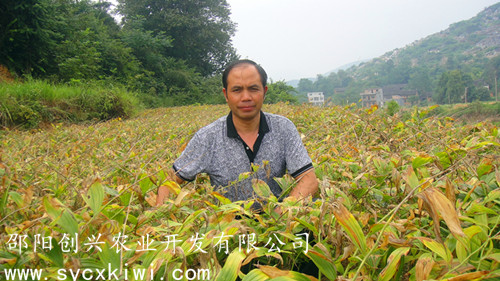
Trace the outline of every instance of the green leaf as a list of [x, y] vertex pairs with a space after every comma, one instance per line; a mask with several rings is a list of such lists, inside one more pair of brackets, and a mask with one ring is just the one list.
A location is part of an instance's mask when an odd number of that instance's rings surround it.
[[493, 260], [498, 263], [500, 263], [500, 253], [493, 253], [491, 254], [490, 254], [484, 257], [485, 259], [489, 259]]
[[499, 197], [500, 199], [500, 189], [496, 189], [491, 191], [490, 191], [485, 198], [483, 203], [487, 203], [498, 199]]
[[313, 233], [317, 235], [318, 233], [318, 229], [313, 225], [307, 222], [303, 219], [299, 218], [295, 218], [293, 219], [300, 223], [306, 227], [310, 230], [314, 232]]
[[325, 252], [326, 248], [322, 244], [318, 243], [305, 255], [310, 258], [318, 268], [328, 279], [333, 280], [337, 280], [337, 272], [332, 259], [327, 252]]
[[420, 236], [419, 240], [422, 241], [425, 246], [438, 255], [446, 261], [451, 263], [452, 257], [450, 250], [448, 249], [440, 243], [436, 241], [429, 238], [421, 237]]
[[241, 266], [242, 261], [246, 258], [243, 252], [241, 252], [237, 249], [236, 249], [228, 256], [226, 261], [223, 267], [217, 276], [215, 280], [218, 281], [235, 281], [238, 276], [238, 272]]
[[312, 281], [306, 276], [298, 272], [290, 271], [287, 276], [281, 276], [274, 278], [273, 278], [268, 281]]
[[460, 262], [464, 262], [466, 259], [468, 255], [468, 252], [467, 247], [471, 248], [469, 247], [471, 246], [463, 243], [468, 243], [468, 240], [466, 239], [462, 239], [462, 241], [457, 240], [456, 245], [456, 251], [455, 249], [456, 255], [457, 257]]
[[401, 247], [403, 248], [398, 248], [392, 252], [388, 258], [388, 262], [386, 267], [383, 270], [380, 275], [379, 280], [382, 281], [387, 281], [391, 279], [393, 277], [397, 270], [399, 266], [401, 258], [409, 252], [410, 248], [408, 247]]
[[85, 200], [90, 207], [94, 213], [95, 217], [100, 211], [104, 198], [104, 186], [99, 182], [95, 182], [89, 189], [86, 196]]
[[78, 232], [78, 224], [71, 211], [65, 208], [58, 200], [48, 197], [44, 197], [43, 202], [46, 211], [50, 218], [58, 225], [70, 235], [73, 235]]
[[220, 203], [225, 205], [226, 204], [230, 204], [232, 203], [231, 200], [222, 195], [217, 192], [213, 192], [212, 195], [220, 201]]
[[64, 266], [64, 259], [62, 251], [59, 244], [53, 239], [52, 238], [52, 242], [53, 246], [51, 250], [47, 252], [43, 253], [38, 253], [39, 256], [45, 260], [50, 262], [55, 266], [53, 267], [63, 268]]
[[498, 214], [498, 213], [494, 211], [494, 210], [484, 206], [484, 205], [473, 203], [467, 210], [467, 214], [468, 216], [472, 216], [474, 214], [489, 214], [497, 216]]
[[412, 190], [420, 184], [419, 180], [412, 167], [408, 167], [407, 171], [403, 174], [403, 178], [409, 186]]
[[429, 163], [433, 162], [433, 158], [431, 157], [415, 157], [417, 158], [413, 159], [412, 164], [413, 168], [417, 169]]
[[449, 168], [451, 166], [451, 162], [449, 154], [445, 152], [440, 152], [435, 155], [438, 156], [440, 163], [443, 169], [443, 170]]
[[368, 248], [366, 242], [366, 238], [359, 223], [354, 217], [347, 209], [345, 206], [338, 202], [333, 210], [334, 215], [339, 223], [343, 228], [351, 240], [361, 251], [364, 255], [368, 252]]
[[269, 187], [266, 183], [260, 180], [252, 180], [252, 186], [254, 191], [259, 197], [264, 198], [269, 198], [272, 196], [274, 196]]
[[271, 279], [264, 273], [259, 269], [254, 269], [248, 273], [242, 280], [243, 281], [263, 281]]
[[154, 187], [154, 183], [152, 182], [150, 178], [145, 175], [144, 176], [139, 182], [139, 184], [142, 194], [143, 195], [144, 195], [148, 192]]
[[21, 194], [17, 193], [18, 192], [10, 191], [12, 192], [8, 192], [8, 194], [12, 201], [14, 201], [18, 207], [22, 206], [23, 202], [23, 198], [22, 198]]
[[493, 170], [493, 165], [492, 167], [491, 163], [481, 163], [477, 168], [477, 170], [478, 178], [482, 178], [480, 177], [482, 176], [489, 173]]

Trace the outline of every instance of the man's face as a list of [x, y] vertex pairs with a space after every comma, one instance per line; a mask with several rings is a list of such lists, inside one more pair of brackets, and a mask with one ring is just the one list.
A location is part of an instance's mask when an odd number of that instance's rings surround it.
[[265, 94], [267, 91], [267, 85], [265, 88], [262, 84], [260, 76], [255, 66], [248, 64], [244, 64], [234, 67], [229, 73], [227, 79], [227, 90], [225, 87], [223, 90], [227, 103], [233, 113], [233, 118], [237, 118], [243, 121], [255, 120], [259, 115], [264, 99]]

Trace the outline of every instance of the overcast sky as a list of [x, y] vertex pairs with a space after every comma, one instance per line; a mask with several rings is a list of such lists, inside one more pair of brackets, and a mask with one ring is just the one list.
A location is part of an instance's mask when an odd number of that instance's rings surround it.
[[396, 48], [400, 48], [417, 40], [446, 29], [450, 24], [471, 18], [488, 6], [495, 4], [499, 0], [227, 0], [231, 7], [231, 18], [237, 25], [237, 32], [232, 42], [241, 57], [254, 60], [263, 66], [274, 81], [316, 77], [317, 74], [323, 74], [348, 63], [374, 58]]

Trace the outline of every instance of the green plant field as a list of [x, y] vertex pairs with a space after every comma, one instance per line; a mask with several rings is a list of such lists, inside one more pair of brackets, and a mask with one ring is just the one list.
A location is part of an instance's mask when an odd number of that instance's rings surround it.
[[[358, 109], [353, 106], [324, 108], [278, 104], [266, 106], [263, 110], [288, 117], [295, 123], [312, 158], [320, 184], [321, 193], [316, 200], [293, 201], [274, 198], [265, 184], [255, 182], [255, 199], [263, 204], [263, 212], [257, 215], [250, 208], [253, 202], [231, 202], [211, 187], [205, 175], [181, 187], [167, 180], [166, 172], [192, 136], [199, 128], [228, 113], [227, 106], [194, 106], [147, 110], [128, 120], [116, 119], [91, 125], [53, 125], [47, 129], [26, 131], [6, 130], [0, 134], [0, 195], [0, 279], [24, 280], [351, 280], [493, 280], [500, 277], [500, 144], [497, 126], [487, 122], [465, 125], [449, 117], [428, 117], [433, 107], [390, 116], [381, 109]], [[168, 203], [160, 207], [154, 207], [156, 188], [162, 184], [173, 191]], [[284, 190], [292, 189], [294, 181], [286, 177], [279, 180]], [[16, 276], [28, 270], [38, 269], [41, 275]], [[282, 215], [274, 212], [276, 206], [281, 206]]]

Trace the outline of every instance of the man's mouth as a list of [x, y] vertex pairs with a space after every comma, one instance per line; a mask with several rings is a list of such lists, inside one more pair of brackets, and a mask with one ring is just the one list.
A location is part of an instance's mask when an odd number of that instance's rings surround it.
[[240, 106], [239, 109], [243, 111], [251, 111], [255, 109], [255, 106]]

